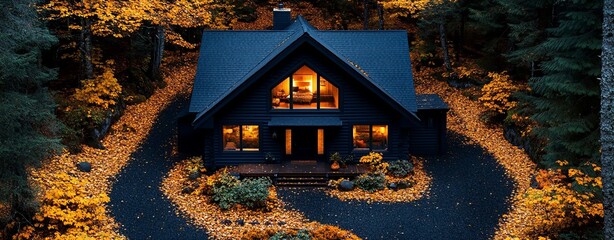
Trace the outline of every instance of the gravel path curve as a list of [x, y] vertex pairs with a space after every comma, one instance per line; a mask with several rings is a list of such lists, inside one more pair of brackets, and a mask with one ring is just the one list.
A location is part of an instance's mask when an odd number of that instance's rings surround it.
[[327, 224], [338, 225], [345, 229], [350, 229], [359, 236], [368, 239], [490, 239], [493, 235], [500, 216], [507, 211], [509, 205], [506, 200], [512, 194], [513, 181], [506, 176], [502, 167], [491, 156], [478, 146], [464, 144], [460, 135], [449, 133], [448, 154], [436, 157], [427, 157], [425, 167], [432, 174], [433, 179], [430, 197], [410, 203], [395, 203], [391, 204], [356, 202], [343, 202], [335, 198], [329, 197], [322, 191], [299, 189], [281, 189], [279, 195], [289, 207], [304, 213], [307, 218]]
[[[309, 219], [340, 226], [368, 239], [487, 239], [493, 236], [499, 217], [508, 209], [507, 197], [511, 196], [513, 187], [512, 180], [506, 177], [504, 171], [491, 156], [478, 146], [464, 144], [462, 137], [455, 134], [449, 134], [448, 153], [438, 157], [427, 157], [425, 167], [433, 175], [433, 184], [429, 198], [409, 203], [384, 204], [379, 203], [369, 204], [362, 202], [343, 202], [327, 196], [321, 190], [307, 189], [281, 189], [279, 195], [290, 207], [303, 212]], [[117, 178], [110, 195], [110, 214], [122, 225], [120, 232], [130, 239], [206, 239], [207, 235], [204, 230], [194, 227], [183, 218], [175, 214], [175, 209], [159, 189], [162, 179], [178, 158], [171, 157], [171, 144], [176, 130], [176, 118], [187, 103], [187, 99], [179, 99], [162, 112], [149, 135], [143, 144], [132, 156], [133, 160], [125, 167]]]
[[146, 140], [138, 150], [132, 154], [132, 159], [117, 177], [110, 195], [110, 208], [111, 214], [121, 226], [120, 233], [131, 239], [208, 239], [205, 231], [187, 223], [185, 219], [175, 214], [175, 210], [171, 203], [163, 194], [159, 188], [162, 180], [174, 163], [180, 159], [171, 157], [171, 142], [175, 141], [174, 136], [176, 132], [176, 118], [187, 103], [187, 99], [180, 99], [168, 106], [160, 115]]

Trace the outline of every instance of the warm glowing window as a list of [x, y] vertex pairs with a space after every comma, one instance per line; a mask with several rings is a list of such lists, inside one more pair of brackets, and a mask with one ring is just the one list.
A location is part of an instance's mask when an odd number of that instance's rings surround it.
[[285, 132], [285, 151], [286, 155], [291, 155], [292, 153], [292, 133], [291, 129], [286, 129]]
[[224, 151], [259, 151], [259, 127], [256, 125], [223, 125], [223, 141]]
[[244, 125], [246, 126], [242, 126], [242, 142], [241, 146], [243, 151], [258, 151], [259, 149], [259, 127], [256, 125]]
[[285, 79], [271, 90], [271, 102], [274, 109], [338, 109], [339, 101], [339, 92], [338, 88], [307, 66], [303, 66], [295, 72], [289, 77]]
[[387, 150], [388, 146], [388, 125], [353, 125], [353, 144], [354, 150], [366, 150], [383, 151]]
[[318, 129], [317, 136], [317, 151], [318, 155], [324, 155], [324, 129]]

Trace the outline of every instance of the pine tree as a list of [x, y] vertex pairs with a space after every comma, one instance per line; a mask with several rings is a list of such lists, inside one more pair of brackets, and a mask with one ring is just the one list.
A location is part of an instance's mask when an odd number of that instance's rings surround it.
[[586, 161], [599, 162], [599, 98], [600, 94], [598, 78], [600, 74], [601, 24], [602, 1], [574, 0], [572, 1], [557, 2], [553, 5], [554, 19], [553, 27], [546, 29], [547, 39], [534, 47], [527, 47], [526, 54], [535, 52], [545, 60], [539, 64], [543, 75], [532, 78], [529, 83], [533, 93], [523, 98], [535, 111], [532, 117], [540, 124], [534, 133], [546, 140], [545, 154], [543, 164], [547, 167], [557, 167], [556, 160], [569, 160], [572, 166], [578, 166]]
[[48, 91], [44, 86], [47, 81], [55, 79], [57, 73], [41, 65], [41, 51], [49, 48], [58, 41], [38, 20], [37, 12], [32, 7], [33, 1], [22, 1], [0, 0], [0, 8], [3, 9], [0, 15], [0, 185], [0, 202], [11, 207], [13, 213], [21, 213], [15, 216], [26, 216], [33, 213], [36, 209], [33, 200], [33, 192], [28, 186], [25, 167], [38, 164], [43, 159], [61, 148], [57, 134], [61, 126], [54, 115], [54, 103]]

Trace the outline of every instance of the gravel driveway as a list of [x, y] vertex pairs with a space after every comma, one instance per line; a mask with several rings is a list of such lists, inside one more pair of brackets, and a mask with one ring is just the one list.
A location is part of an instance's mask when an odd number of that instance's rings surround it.
[[502, 167], [478, 146], [464, 144], [461, 137], [455, 134], [449, 134], [448, 153], [438, 157], [427, 157], [425, 167], [432, 174], [433, 179], [430, 197], [410, 203], [383, 204], [379, 203], [370, 204], [355, 201], [345, 202], [326, 196], [324, 192], [311, 189], [282, 189], [278, 195], [289, 205], [289, 207], [304, 212], [307, 218], [328, 224], [338, 225], [345, 229], [350, 229], [359, 236], [368, 239], [488, 239], [492, 237], [499, 218], [508, 208], [507, 198], [512, 195], [513, 181], [506, 176]]
[[[512, 180], [506, 177], [503, 170], [490, 155], [486, 153], [478, 146], [463, 144], [461, 136], [449, 134], [448, 153], [438, 157], [427, 157], [425, 168], [434, 176], [430, 197], [410, 203], [392, 204], [369, 204], [362, 202], [342, 202], [337, 199], [326, 196], [320, 189], [281, 189], [278, 195], [288, 203], [288, 207], [304, 212], [309, 219], [350, 229], [361, 237], [371, 239], [487, 239], [493, 235], [499, 218], [508, 208], [507, 197], [511, 195], [513, 187]], [[207, 239], [205, 231], [187, 223], [185, 219], [176, 215], [171, 203], [159, 189], [162, 179], [178, 159], [171, 157], [171, 144], [176, 133], [176, 118], [187, 103], [184, 98], [172, 104], [162, 112], [148, 137], [140, 148], [132, 155], [133, 159], [117, 178], [110, 195], [110, 213], [122, 225], [120, 232], [131, 239]]]
[[187, 223], [185, 219], [175, 214], [175, 210], [171, 203], [163, 194], [159, 188], [163, 178], [168, 172], [176, 161], [180, 160], [171, 156], [172, 147], [170, 143], [177, 140], [173, 137], [176, 133], [176, 121], [182, 109], [186, 108], [187, 100], [181, 99], [173, 103], [160, 114], [150, 134], [140, 148], [132, 155], [132, 159], [117, 178], [110, 195], [110, 205], [111, 215], [122, 225], [120, 232], [130, 239], [207, 239], [205, 231]]

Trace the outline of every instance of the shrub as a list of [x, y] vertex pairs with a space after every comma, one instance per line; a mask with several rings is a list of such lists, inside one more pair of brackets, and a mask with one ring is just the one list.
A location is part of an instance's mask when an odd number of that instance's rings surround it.
[[106, 109], [116, 104], [122, 91], [122, 88], [115, 77], [112, 67], [112, 62], [108, 62], [108, 66], [103, 66], [103, 73], [94, 79], [83, 80], [81, 88], [77, 89], [73, 96], [78, 101], [83, 102], [89, 105], [99, 107]]
[[225, 210], [229, 209], [237, 203], [237, 199], [235, 187], [241, 182], [237, 178], [231, 175], [226, 172], [222, 173], [219, 177], [215, 179], [212, 190], [213, 195], [212, 196], [212, 201], [218, 204], [221, 208]]
[[400, 178], [405, 177], [410, 174], [413, 170], [414, 168], [413, 164], [406, 160], [398, 160], [391, 163], [390, 164], [387, 169], [388, 173], [395, 177], [399, 177]]
[[[214, 177], [212, 191], [212, 201], [218, 204], [222, 209], [226, 210], [231, 208], [236, 204], [240, 204], [250, 208], [266, 208], [270, 195], [269, 188], [271, 185], [270, 179], [266, 178], [245, 179], [241, 181], [224, 171], [223, 173]], [[206, 179], [208, 180], [212, 178], [211, 177]], [[207, 185], [207, 183], [202, 185]]]
[[313, 239], [317, 239], [338, 240], [348, 240], [361, 239], [359, 238], [349, 231], [341, 229], [339, 227], [328, 225], [324, 225], [312, 231], [311, 234]]
[[382, 162], [383, 158], [383, 154], [382, 153], [370, 152], [369, 154], [360, 158], [360, 163], [363, 163], [369, 165], [371, 171], [375, 172], [379, 172], [386, 173], [388, 165], [388, 163]]
[[102, 234], [99, 230], [100, 221], [104, 220], [105, 211], [104, 206], [110, 200], [108, 196], [103, 193], [91, 196], [84, 187], [89, 184], [87, 180], [83, 180], [72, 177], [65, 173], [61, 173], [49, 176], [49, 183], [52, 185], [42, 198], [40, 211], [34, 217], [34, 223], [32, 227], [25, 228], [17, 237], [28, 239], [35, 230], [43, 232], [54, 232], [56, 238], [65, 239], [69, 239], [73, 236], [79, 236], [82, 240], [88, 236], [98, 236]]
[[236, 188], [237, 203], [245, 206], [249, 208], [262, 208], [266, 207], [266, 201], [269, 194], [269, 190], [268, 190], [271, 185], [271, 181], [267, 178], [262, 178], [246, 179], [242, 180]]
[[360, 188], [371, 193], [385, 188], [386, 181], [385, 176], [383, 173], [367, 173], [369, 174], [364, 174], [360, 176], [355, 180], [355, 184]]
[[482, 91], [483, 95], [478, 99], [488, 110], [502, 114], [506, 112], [512, 108], [516, 106], [517, 102], [512, 100], [511, 99], [512, 94], [523, 89], [524, 88], [520, 87], [511, 80], [509, 75], [505, 72], [499, 73], [489, 72], [488, 77], [492, 79], [489, 83], [483, 86]]

